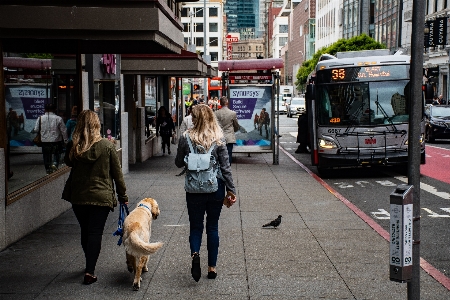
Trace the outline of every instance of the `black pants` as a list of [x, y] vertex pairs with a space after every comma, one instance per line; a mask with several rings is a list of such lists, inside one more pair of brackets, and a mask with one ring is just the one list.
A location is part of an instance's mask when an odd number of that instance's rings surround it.
[[109, 207], [92, 205], [73, 205], [72, 207], [81, 229], [81, 244], [85, 255], [86, 263], [85, 273], [94, 274], [95, 269], [101, 248], [102, 237], [104, 228], [110, 209]]
[[172, 136], [170, 135], [162, 135], [161, 133], [162, 145], [162, 149], [164, 154], [165, 152], [165, 148], [166, 144], [167, 146], [168, 151], [170, 151], [171, 139]]

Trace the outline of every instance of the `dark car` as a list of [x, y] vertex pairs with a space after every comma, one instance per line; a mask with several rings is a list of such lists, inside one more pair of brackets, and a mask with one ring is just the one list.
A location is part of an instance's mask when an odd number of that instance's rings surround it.
[[427, 105], [425, 108], [425, 138], [426, 142], [433, 142], [437, 139], [450, 139], [450, 105]]

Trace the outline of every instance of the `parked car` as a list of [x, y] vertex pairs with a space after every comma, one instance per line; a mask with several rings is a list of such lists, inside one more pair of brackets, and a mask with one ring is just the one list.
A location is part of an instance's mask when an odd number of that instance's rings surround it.
[[426, 105], [425, 110], [425, 142], [433, 142], [437, 139], [450, 139], [450, 105]]
[[295, 97], [293, 97], [287, 106], [287, 117], [293, 118], [291, 117], [294, 115], [299, 114], [305, 111], [306, 109], [305, 102], [305, 98]]

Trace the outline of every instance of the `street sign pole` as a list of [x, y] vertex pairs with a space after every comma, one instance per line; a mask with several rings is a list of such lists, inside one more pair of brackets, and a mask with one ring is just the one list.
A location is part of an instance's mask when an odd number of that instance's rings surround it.
[[407, 283], [407, 290], [408, 300], [413, 300], [420, 299], [420, 154], [421, 156], [419, 139], [421, 136], [421, 124], [423, 108], [422, 93], [423, 59], [424, 35], [425, 5], [426, 1], [420, 0], [413, 0], [412, 21], [414, 25], [414, 29], [411, 36], [411, 57], [410, 80], [411, 84], [410, 91], [410, 105], [409, 134], [408, 139], [409, 143], [408, 152], [409, 163], [408, 168], [408, 185], [414, 186], [413, 197], [413, 259], [412, 280]]

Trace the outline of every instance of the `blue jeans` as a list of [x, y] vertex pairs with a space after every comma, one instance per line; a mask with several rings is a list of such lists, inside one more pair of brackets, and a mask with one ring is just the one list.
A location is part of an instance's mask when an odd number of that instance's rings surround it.
[[231, 166], [232, 160], [232, 155], [233, 145], [235, 144], [231, 143], [227, 143], [226, 145], [228, 153], [229, 158], [229, 162]]
[[204, 226], [204, 216], [206, 212], [206, 228], [207, 240], [208, 262], [208, 266], [216, 266], [217, 261], [219, 244], [218, 223], [223, 203], [223, 199], [217, 200], [214, 199], [214, 193], [186, 193], [186, 197], [190, 226], [190, 234], [189, 238], [191, 255], [196, 252], [199, 253], [201, 245]]

